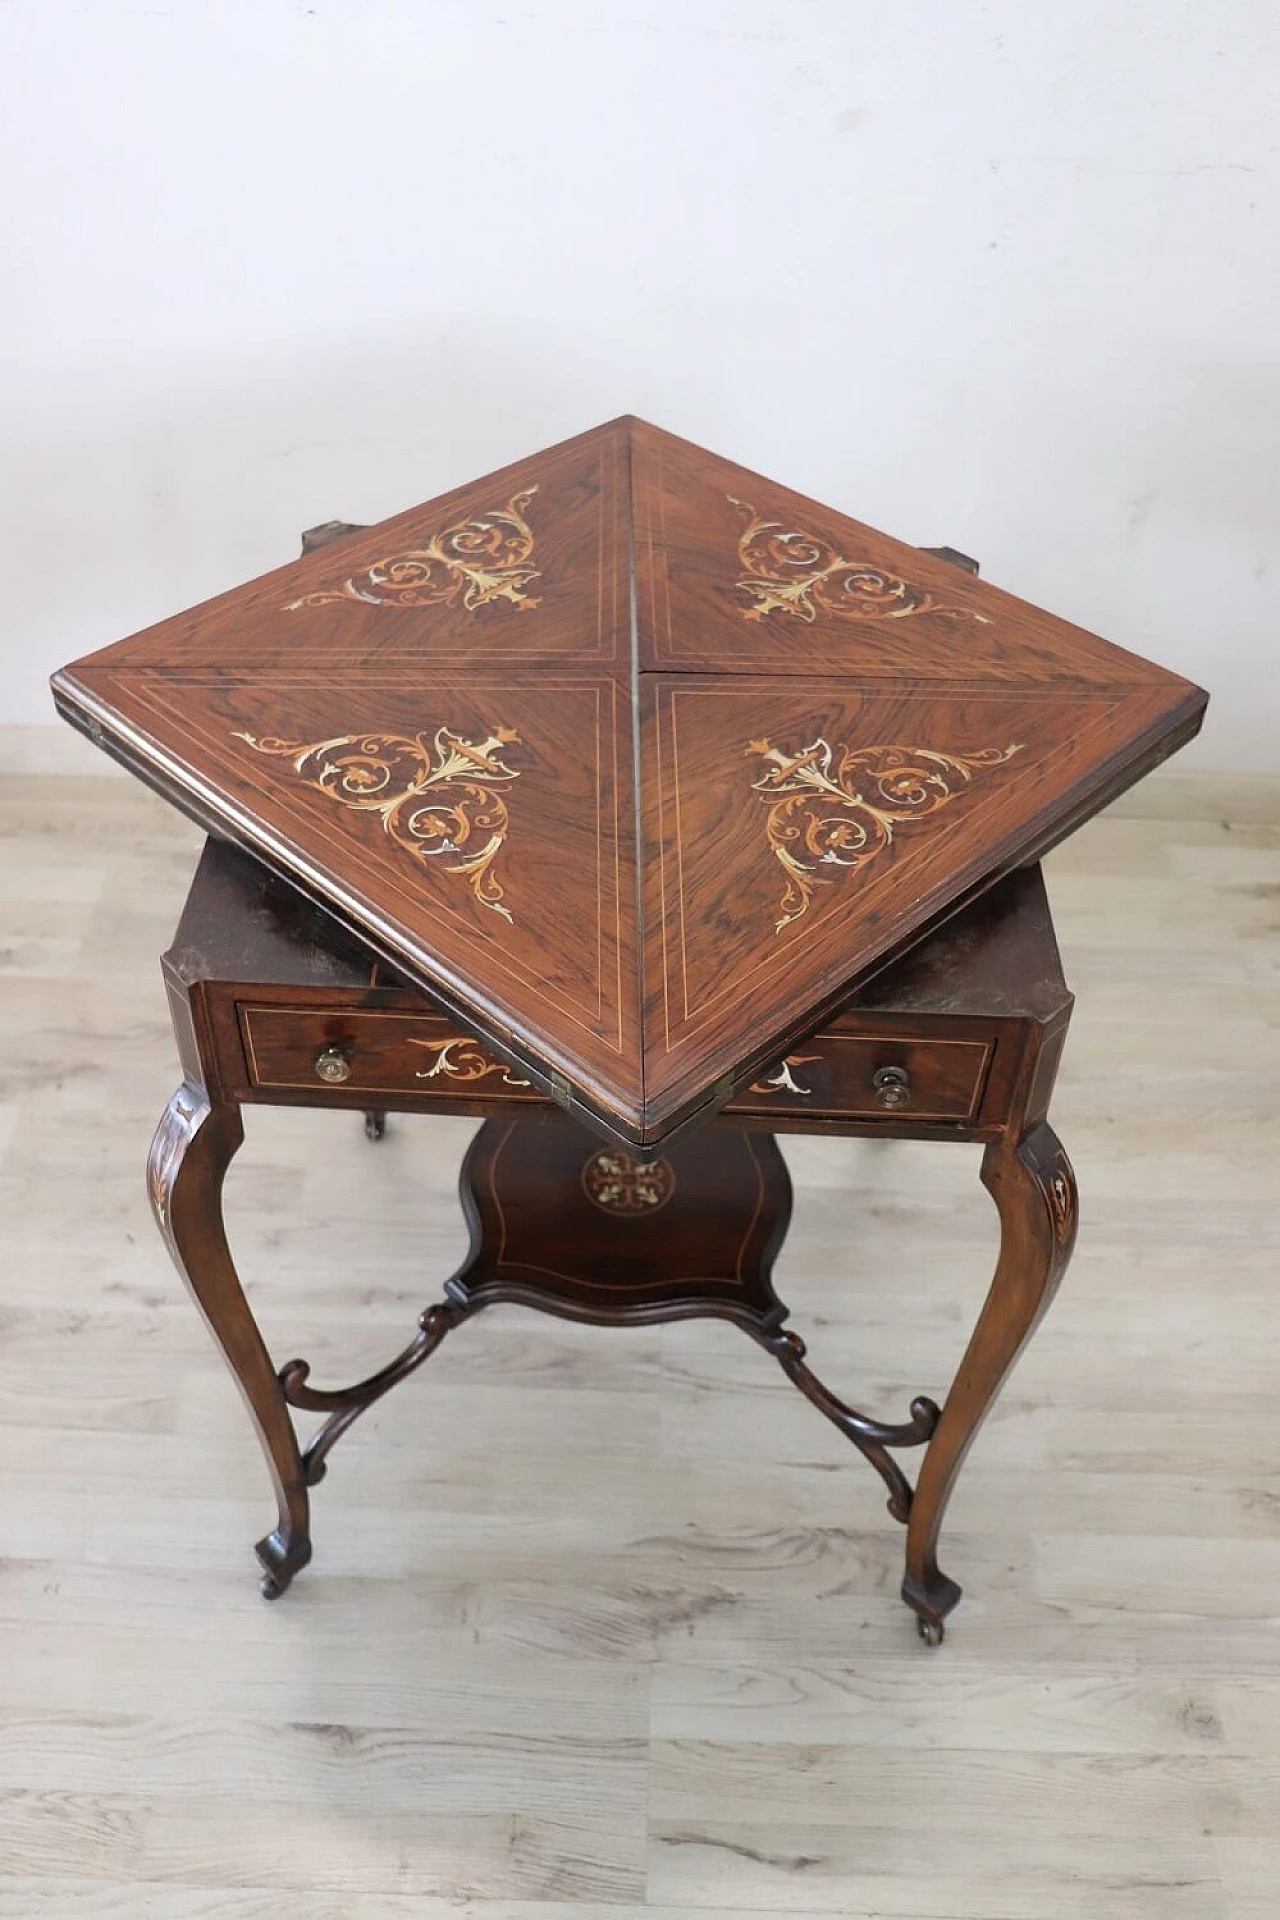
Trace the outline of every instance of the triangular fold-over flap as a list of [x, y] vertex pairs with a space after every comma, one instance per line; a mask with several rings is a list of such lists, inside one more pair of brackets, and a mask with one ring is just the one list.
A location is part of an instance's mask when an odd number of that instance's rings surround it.
[[631, 702], [625, 683], [559, 678], [551, 668], [530, 680], [503, 673], [368, 682], [319, 677], [291, 684], [90, 668], [82, 671], [89, 696], [128, 725], [138, 755], [167, 771], [174, 791], [193, 797], [200, 814], [292, 876], [471, 1017], [503, 1050], [544, 1076], [557, 1075], [619, 1127], [640, 1129], [643, 1105], [637, 989]]
[[646, 1107], [650, 1125], [660, 1130], [722, 1080], [740, 1084], [749, 1065], [807, 1026], [846, 991], [852, 967], [863, 973], [901, 949], [905, 932], [930, 925], [992, 875], [1054, 838], [1054, 826], [1146, 726], [1154, 736], [1167, 720], [1168, 694], [1072, 691], [1047, 699], [1037, 690], [856, 687], [826, 679], [647, 676], [641, 714], [646, 871], [645, 1014]]
[[489, 667], [553, 666], [560, 672], [630, 672], [628, 424], [620, 421], [577, 438], [378, 524], [359, 529], [267, 575], [142, 631], [112, 650], [113, 664], [137, 669], [219, 668], [260, 678], [306, 671], [394, 673], [410, 668], [457, 670], [482, 657]]
[[962, 570], [682, 440], [637, 422], [633, 452], [639, 658], [645, 670], [873, 678], [1056, 688], [1149, 684], [1151, 664]]

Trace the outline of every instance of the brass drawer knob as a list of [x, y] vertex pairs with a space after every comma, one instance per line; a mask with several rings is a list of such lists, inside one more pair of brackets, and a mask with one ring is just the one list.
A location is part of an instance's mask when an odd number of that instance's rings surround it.
[[319, 1078], [329, 1084], [339, 1084], [349, 1079], [351, 1072], [351, 1064], [344, 1050], [340, 1046], [332, 1045], [325, 1048], [317, 1057], [314, 1063], [314, 1070]]
[[895, 1066], [879, 1068], [872, 1076], [872, 1083], [878, 1103], [885, 1108], [899, 1108], [908, 1103], [911, 1096], [909, 1076], [905, 1069]]

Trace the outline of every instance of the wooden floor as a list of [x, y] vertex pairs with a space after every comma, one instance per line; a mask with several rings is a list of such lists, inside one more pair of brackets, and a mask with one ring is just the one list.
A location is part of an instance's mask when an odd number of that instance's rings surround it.
[[[834, 1913], [861, 1920], [1276, 1920], [1280, 1878], [1280, 828], [1109, 816], [1082, 831], [1049, 867], [1077, 1015], [1054, 1117], [1080, 1173], [1084, 1227], [1063, 1292], [969, 1461], [943, 1557], [967, 1592], [942, 1651], [923, 1650], [896, 1595], [902, 1543], [875, 1478], [741, 1334], [713, 1325], [606, 1334], [499, 1308], [464, 1330], [342, 1444], [317, 1499], [315, 1563], [279, 1606], [258, 1599], [249, 1545], [272, 1516], [265, 1475], [237, 1394], [164, 1257], [143, 1200], [142, 1159], [176, 1070], [157, 969], [194, 861], [197, 834], [127, 780], [7, 780], [0, 803], [0, 1918], [214, 1916], [219, 1920], [595, 1920]], [[453, 1188], [469, 1122], [399, 1121], [376, 1148], [346, 1116], [255, 1112], [228, 1187], [231, 1238], [277, 1359], [306, 1354], [321, 1380], [374, 1366], [399, 1347], [464, 1245]], [[799, 1204], [779, 1283], [820, 1369], [861, 1405], [901, 1418], [912, 1393], [944, 1389], [994, 1259], [995, 1219], [969, 1148], [811, 1141], [789, 1149]]]

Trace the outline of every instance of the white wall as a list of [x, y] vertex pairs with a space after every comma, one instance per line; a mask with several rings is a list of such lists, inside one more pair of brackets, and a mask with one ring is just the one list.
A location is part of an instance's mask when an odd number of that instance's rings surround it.
[[1280, 591], [1277, 151], [1280, 20], [1273, 0], [673, 0], [150, 0], [9, 0], [0, 10], [0, 195], [4, 223], [0, 395], [5, 447], [0, 720], [47, 721], [50, 668], [291, 556], [300, 527], [335, 515], [370, 520], [625, 409], [636, 411], [912, 540], [950, 542], [980, 555], [989, 577], [1204, 681], [1216, 698], [1195, 756], [1204, 767], [1280, 768], [1274, 680]]

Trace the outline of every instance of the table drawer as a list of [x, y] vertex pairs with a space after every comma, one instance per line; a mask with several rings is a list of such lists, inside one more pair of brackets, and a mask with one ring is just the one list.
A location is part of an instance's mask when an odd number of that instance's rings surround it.
[[386, 1095], [542, 1102], [543, 1098], [520, 1074], [443, 1015], [314, 1008], [303, 1010], [241, 1003], [238, 1010], [250, 1080], [257, 1087], [339, 1091], [365, 1096]]
[[819, 1117], [965, 1122], [977, 1116], [993, 1048], [989, 1039], [958, 1040], [889, 1034], [846, 1033], [830, 1028], [794, 1050], [759, 1076], [752, 1086], [725, 1109], [726, 1113], [784, 1111]]

